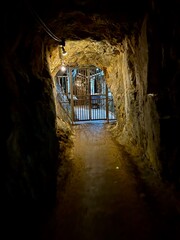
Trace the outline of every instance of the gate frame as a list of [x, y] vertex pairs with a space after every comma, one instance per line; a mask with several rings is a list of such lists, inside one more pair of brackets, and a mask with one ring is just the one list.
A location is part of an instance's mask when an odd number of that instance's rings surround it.
[[[87, 74], [88, 80], [88, 85], [90, 84], [90, 71], [88, 71], [88, 70], [92, 69], [97, 68], [96, 66], [92, 66], [90, 67], [86, 66], [82, 67], [76, 66], [73, 67], [71, 66], [67, 67], [67, 81], [69, 81], [70, 93], [69, 100], [70, 98], [70, 103], [71, 111], [70, 116], [72, 123], [72, 124], [76, 122], [87, 121], [87, 122], [92, 121], [98, 121], [105, 120], [108, 122], [112, 120], [116, 120], [116, 117], [112, 119], [110, 118], [109, 117], [109, 103], [108, 105], [109, 100], [108, 91], [108, 87], [106, 82], [104, 79], [105, 85], [105, 94], [100, 94], [100, 96], [105, 96], [106, 100], [105, 118], [101, 119], [92, 119], [92, 113], [91, 115], [92, 105], [91, 107], [92, 102], [92, 98], [93, 94], [91, 94], [91, 90], [89, 86], [88, 86], [89, 96], [89, 118], [86, 120], [79, 120], [75, 119], [75, 111], [74, 98], [73, 85], [73, 81], [72, 70], [75, 69], [79, 70], [80, 69], [87, 69], [88, 75]], [[114, 113], [113, 111], [114, 115], [115, 115], [115, 110]], [[99, 69], [102, 71], [104, 70]], [[86, 96], [88, 96], [87, 94]]]

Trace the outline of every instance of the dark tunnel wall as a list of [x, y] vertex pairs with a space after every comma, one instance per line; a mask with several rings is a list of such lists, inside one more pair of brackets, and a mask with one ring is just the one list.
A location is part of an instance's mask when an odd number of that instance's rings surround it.
[[[53, 83], [49, 71], [45, 55], [45, 49], [43, 48], [41, 36], [34, 37], [39, 34], [34, 32], [34, 25], [30, 23], [27, 12], [21, 5], [5, 5], [1, 15], [2, 35], [0, 47], [1, 55], [0, 73], [1, 85], [0, 103], [1, 109], [1, 132], [0, 136], [1, 140], [1, 159], [0, 163], [1, 173], [1, 216], [4, 225], [8, 221], [8, 227], [12, 227], [21, 215], [25, 219], [29, 216], [48, 209], [48, 206], [53, 205], [56, 199], [56, 180], [58, 153], [59, 148], [56, 134], [55, 111], [55, 106], [53, 92]], [[6, 230], [6, 236], [10, 232]]]
[[180, 128], [179, 122], [180, 100], [180, 66], [179, 62], [180, 56], [180, 32], [179, 28], [180, 18], [178, 11], [180, 7], [180, 1], [174, 1], [170, 4], [166, 2], [154, 1], [151, 9], [149, 12], [148, 33], [149, 49], [148, 92], [156, 94], [156, 99], [159, 116], [160, 126], [161, 149], [159, 158], [162, 163], [162, 174], [163, 178], [175, 182], [179, 187], [180, 181], [180, 153], [178, 149], [180, 144], [179, 140]]

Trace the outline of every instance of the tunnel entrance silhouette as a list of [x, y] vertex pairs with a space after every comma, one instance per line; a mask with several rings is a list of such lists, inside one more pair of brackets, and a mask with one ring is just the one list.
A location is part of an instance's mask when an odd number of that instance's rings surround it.
[[61, 105], [70, 118], [72, 123], [75, 122], [82, 121], [105, 120], [109, 121], [112, 120], [116, 120], [114, 103], [112, 94], [106, 83], [104, 73], [102, 70], [94, 66], [87, 66], [85, 67], [68, 67], [65, 72], [59, 71], [56, 75], [56, 87], [59, 94], [60, 98]]

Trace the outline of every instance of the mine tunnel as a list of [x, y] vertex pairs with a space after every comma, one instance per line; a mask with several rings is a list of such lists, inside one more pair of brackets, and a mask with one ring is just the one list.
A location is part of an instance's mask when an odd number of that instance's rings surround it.
[[[72, 114], [68, 115], [64, 108], [57, 87], [58, 75], [63, 86], [63, 76], [73, 78], [73, 72], [93, 68], [99, 72], [86, 73], [84, 77], [99, 76], [103, 77], [103, 83], [108, 88], [101, 94], [109, 93], [113, 102], [113, 110], [115, 114], [112, 133], [117, 142], [131, 155], [138, 159], [139, 163], [176, 191], [177, 197], [180, 185], [179, 114], [179, 92], [180, 70], [179, 62], [180, 54], [179, 42], [180, 38], [179, 25], [179, 2], [174, 0], [169, 3], [156, 0], [120, 1], [117, 5], [116, 1], [73, 0], [61, 1], [53, 0], [49, 2], [29, 0], [22, 0], [18, 2], [5, 1], [1, 10], [1, 118], [1, 181], [2, 185], [1, 200], [2, 220], [7, 240], [16, 233], [16, 227], [29, 219], [34, 218], [22, 227], [25, 231], [43, 216], [47, 216], [56, 203], [57, 185], [57, 170], [65, 158], [64, 151], [65, 145], [71, 146], [71, 138], [73, 125], [76, 120]], [[99, 94], [96, 79], [90, 82], [92, 94], [87, 96], [91, 99], [95, 95]], [[69, 86], [67, 96], [70, 92], [70, 106], [72, 111], [76, 103], [73, 98], [73, 86]], [[68, 70], [68, 74], [62, 75], [60, 69], [63, 64]], [[94, 108], [99, 108], [98, 102], [90, 100], [89, 105], [94, 104]], [[103, 120], [111, 121], [106, 108], [106, 115]], [[27, 234], [24, 239], [33, 239]], [[88, 117], [88, 121], [93, 121], [92, 117]], [[68, 53], [64, 57], [63, 53], [64, 50]], [[18, 216], [22, 217], [18, 223]]]

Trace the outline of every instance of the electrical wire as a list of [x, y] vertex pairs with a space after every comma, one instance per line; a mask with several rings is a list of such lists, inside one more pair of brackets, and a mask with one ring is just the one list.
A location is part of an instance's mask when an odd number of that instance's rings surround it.
[[61, 45], [62, 40], [59, 38], [54, 34], [53, 33], [46, 25], [43, 21], [39, 16], [37, 13], [32, 7], [29, 3], [28, 1], [25, 1], [28, 6], [28, 7], [30, 10], [35, 19], [41, 24], [43, 28], [50, 37], [54, 39], [54, 40], [59, 42]]

